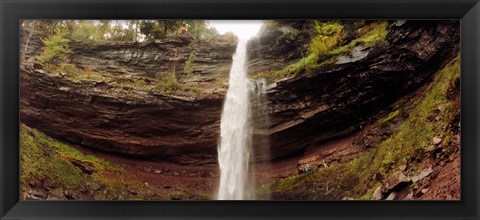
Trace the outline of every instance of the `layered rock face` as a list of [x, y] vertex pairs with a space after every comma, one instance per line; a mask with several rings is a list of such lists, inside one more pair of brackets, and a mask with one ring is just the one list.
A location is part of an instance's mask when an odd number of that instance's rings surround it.
[[203, 80], [212, 79], [221, 75], [228, 74], [231, 65], [232, 55], [235, 50], [234, 42], [230, 42], [220, 36], [207, 42], [192, 42], [186, 38], [168, 39], [160, 40], [153, 43], [131, 43], [111, 45], [98, 43], [94, 44], [89, 44], [71, 43], [70, 48], [76, 52], [72, 54], [71, 61], [80, 67], [92, 68], [98, 71], [109, 72], [115, 74], [143, 75], [154, 77], [158, 74], [174, 72], [180, 79], [185, 71], [185, 64], [191, 55], [195, 56], [193, 72], [199, 78]]
[[[159, 92], [125, 89], [115, 90], [109, 84], [88, 79], [75, 82], [65, 79], [62, 74], [52, 74], [28, 60], [23, 60], [20, 70], [20, 101], [21, 121], [62, 140], [107, 152], [134, 156], [151, 157], [188, 164], [195, 163], [215, 163], [218, 132], [225, 88], [218, 88], [216, 90], [202, 91], [190, 96], [167, 95]], [[112, 45], [81, 45], [77, 43], [71, 43], [72, 54], [71, 61], [81, 68], [88, 68], [120, 75], [141, 75], [147, 77], [154, 77], [154, 73], [169, 71], [176, 65], [176, 71], [182, 73], [186, 61], [193, 52], [196, 58], [193, 70], [197, 80], [210, 80], [218, 76], [228, 76], [232, 56], [236, 45], [217, 38], [214, 42], [193, 43], [174, 40], [152, 43]], [[174, 53], [177, 58], [172, 58]]]
[[254, 37], [250, 40], [248, 45], [249, 67], [249, 72], [252, 73], [266, 71], [278, 70], [308, 54], [308, 44], [312, 36], [311, 23], [303, 20], [299, 21], [295, 20], [281, 20], [271, 24], [268, 23], [261, 28], [258, 35]]
[[379, 46], [371, 48], [355, 48], [349, 56], [339, 57], [335, 64], [329, 65], [316, 70], [312, 74], [277, 82], [275, 87], [270, 90], [268, 97], [271, 125], [266, 133], [270, 138], [274, 159], [284, 158], [301, 153], [308, 148], [316, 146], [325, 141], [334, 139], [362, 129], [368, 121], [382, 110], [388, 110], [389, 106], [395, 101], [430, 81], [432, 76], [442, 65], [445, 60], [449, 60], [458, 54], [459, 38], [459, 26], [457, 22], [449, 22], [411, 21], [405, 22], [400, 21], [393, 23], [387, 36], [387, 46]]
[[[355, 49], [351, 55], [339, 58], [336, 63], [316, 70], [311, 74], [295, 78], [282, 80], [269, 86], [266, 105], [271, 124], [266, 131], [257, 131], [254, 140], [267, 136], [270, 141], [270, 159], [281, 159], [296, 155], [327, 140], [331, 140], [358, 130], [380, 111], [388, 109], [390, 104], [429, 81], [433, 73], [442, 66], [442, 62], [458, 53], [459, 25], [455, 22], [432, 22], [411, 21], [393, 23], [385, 46]], [[210, 92], [204, 91], [185, 97], [135, 90], [117, 93], [103, 83], [88, 80], [74, 82], [63, 79], [61, 75], [51, 74], [29, 61], [23, 61], [20, 70], [20, 101], [21, 121], [59, 139], [106, 152], [154, 158], [185, 164], [215, 164], [221, 111], [225, 92]], [[72, 62], [78, 66], [119, 75], [144, 75], [151, 78], [156, 74], [174, 69], [176, 73], [182, 73], [186, 61], [193, 52], [196, 57], [193, 71], [199, 81], [207, 81], [228, 74], [235, 46], [219, 39], [210, 43], [192, 43], [179, 39], [153, 43], [137, 43], [118, 45], [72, 44]], [[278, 30], [269, 30], [250, 43], [250, 70], [254, 72], [280, 68], [302, 57], [310, 37], [309, 32], [299, 32], [296, 39], [285, 43], [273, 41], [287, 29], [301, 30], [307, 23], [285, 21]], [[267, 158], [267, 155], [256, 154], [257, 159]], [[211, 83], [212, 90], [218, 89], [219, 85]]]

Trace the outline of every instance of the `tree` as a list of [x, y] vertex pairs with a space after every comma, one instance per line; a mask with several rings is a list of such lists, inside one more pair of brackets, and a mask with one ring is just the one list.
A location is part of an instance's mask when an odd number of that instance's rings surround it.
[[157, 39], [162, 38], [164, 37], [163, 33], [163, 29], [160, 25], [159, 23], [158, 23], [154, 20], [145, 20], [140, 23], [140, 32], [144, 35], [146, 40], [153, 40]]
[[70, 39], [76, 41], [96, 41], [101, 39], [101, 33], [98, 27], [90, 20], [80, 20], [73, 28], [73, 30], [71, 34]]
[[107, 36], [110, 32], [112, 28], [111, 25], [111, 21], [109, 20], [100, 20], [98, 25], [97, 26], [99, 30], [99, 34], [101, 38], [101, 39], [105, 40], [108, 39], [108, 36]]
[[54, 35], [42, 40], [44, 44], [42, 53], [37, 57], [37, 60], [44, 64], [49, 64], [55, 66], [59, 66], [60, 64], [68, 62], [68, 56], [71, 52], [68, 45], [70, 41], [64, 37], [68, 32], [66, 28], [58, 27], [57, 28]]
[[214, 28], [210, 28], [208, 27], [208, 23], [204, 20], [187, 20], [186, 19], [185, 24], [189, 33], [193, 35], [196, 40], [203, 40], [211, 38], [219, 33]]
[[24, 48], [24, 52], [26, 53], [28, 48], [29, 42], [35, 30], [35, 28], [36, 22], [33, 20], [23, 20], [21, 24], [22, 26], [22, 30], [26, 33], [28, 33], [28, 35]]

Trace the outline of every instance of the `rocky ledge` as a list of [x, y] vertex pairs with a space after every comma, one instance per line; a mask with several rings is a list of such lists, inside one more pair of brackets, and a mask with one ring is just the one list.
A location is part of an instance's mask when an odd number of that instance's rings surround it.
[[[193, 73], [198, 75], [197, 81], [205, 83], [197, 92], [184, 94], [168, 94], [129, 88], [113, 88], [104, 82], [89, 80], [70, 81], [61, 74], [50, 73], [40, 66], [24, 60], [20, 69], [20, 100], [21, 121], [29, 126], [62, 140], [107, 152], [133, 156], [150, 157], [186, 164], [216, 164], [217, 145], [220, 117], [226, 85], [214, 79], [227, 76], [235, 46], [224, 42], [198, 43], [186, 42], [178, 39], [146, 44], [135, 43], [124, 45], [88, 45], [72, 44], [72, 63], [81, 68], [91, 68], [95, 72], [107, 72], [114, 75], [133, 76], [142, 75], [150, 79], [155, 73], [172, 70], [182, 72], [186, 61], [193, 52], [196, 57]], [[430, 81], [435, 72], [458, 51], [459, 31], [457, 22], [434, 22], [410, 21], [392, 23], [386, 45], [354, 49], [350, 55], [338, 58], [336, 63], [327, 65], [299, 77], [281, 80], [271, 85], [268, 94], [267, 108], [271, 123], [267, 130], [255, 132], [255, 140], [267, 136], [270, 140], [272, 159], [279, 159], [297, 155], [328, 140], [344, 136], [361, 129], [376, 114], [389, 108], [392, 103]], [[261, 41], [256, 51], [262, 51], [250, 59], [252, 71], [266, 61], [273, 62], [272, 57], [291, 62], [301, 57], [302, 49], [269, 50], [272, 41]], [[301, 47], [307, 42], [309, 35], [287, 44]], [[283, 65], [266, 65], [262, 70], [277, 69]], [[290, 26], [294, 28], [301, 24], [294, 22]], [[261, 159], [266, 155], [255, 155]]]
[[335, 63], [316, 69], [310, 74], [304, 74], [298, 77], [281, 80], [273, 84], [268, 92], [268, 106], [271, 124], [268, 130], [260, 132], [269, 136], [274, 159], [279, 159], [297, 155], [326, 141], [349, 135], [354, 132], [362, 130], [379, 112], [392, 110], [392, 104], [400, 98], [414, 91], [430, 81], [435, 72], [445, 65], [445, 61], [451, 60], [459, 52], [459, 26], [457, 22], [448, 22], [398, 21], [390, 24], [389, 33], [386, 38], [387, 44], [366, 48], [353, 49], [350, 55], [338, 57]]

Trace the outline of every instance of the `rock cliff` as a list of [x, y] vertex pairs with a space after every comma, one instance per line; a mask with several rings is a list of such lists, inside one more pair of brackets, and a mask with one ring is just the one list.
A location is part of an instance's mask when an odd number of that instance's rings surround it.
[[[150, 157], [185, 164], [216, 164], [217, 143], [220, 117], [227, 82], [218, 79], [227, 78], [235, 45], [219, 39], [206, 43], [184, 42], [181, 38], [152, 43], [135, 43], [119, 45], [71, 44], [73, 52], [71, 60], [76, 66], [99, 74], [107, 73], [133, 84], [137, 81], [128, 78], [140, 79], [147, 84], [152, 83], [158, 73], [173, 72], [180, 81], [198, 83], [199, 89], [179, 94], [170, 94], [113, 85], [102, 81], [87, 79], [67, 80], [68, 76], [49, 72], [25, 58], [20, 69], [20, 109], [22, 122], [47, 134], [72, 143], [107, 152], [135, 156]], [[267, 108], [271, 123], [266, 131], [255, 131], [257, 139], [265, 135], [270, 139], [272, 159], [286, 158], [298, 154], [325, 141], [347, 135], [362, 128], [375, 114], [389, 109], [392, 103], [431, 80], [433, 74], [458, 51], [459, 39], [459, 28], [456, 22], [432, 22], [410, 21], [391, 23], [386, 45], [354, 49], [349, 55], [340, 57], [333, 63], [314, 70], [311, 74], [302, 74], [297, 77], [280, 80], [269, 86]], [[304, 56], [311, 33], [298, 31], [309, 26], [306, 22], [285, 22], [277, 29], [267, 29], [250, 43], [250, 72], [280, 69]], [[192, 78], [185, 77], [185, 64], [191, 54], [195, 54]], [[281, 37], [287, 32], [295, 32], [296, 38], [283, 42]], [[265, 155], [256, 156], [261, 160]]]
[[269, 135], [274, 157], [280, 158], [298, 154], [325, 141], [340, 137], [362, 129], [370, 119], [383, 110], [390, 110], [392, 103], [430, 81], [435, 72], [458, 53], [459, 47], [459, 27], [457, 22], [434, 22], [411, 21], [407, 22], [396, 22], [391, 25], [386, 46], [376, 46], [368, 48], [361, 48], [360, 52], [354, 49], [349, 56], [338, 57], [336, 63], [322, 67], [302, 76], [279, 81], [269, 90], [268, 103], [271, 125], [266, 133]]

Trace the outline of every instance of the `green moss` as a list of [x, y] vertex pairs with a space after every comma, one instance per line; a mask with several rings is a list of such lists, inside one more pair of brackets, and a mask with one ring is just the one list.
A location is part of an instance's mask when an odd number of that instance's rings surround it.
[[310, 54], [315, 54], [316, 57], [322, 57], [334, 48], [341, 44], [343, 42], [345, 35], [342, 31], [343, 30], [343, 26], [340, 22], [336, 21], [330, 21], [326, 22], [322, 21], [314, 21], [314, 27], [315, 35], [311, 40], [309, 48]]
[[[134, 175], [130, 175], [121, 167], [94, 156], [85, 154], [73, 147], [57, 141], [35, 129], [32, 129], [21, 123], [20, 130], [20, 186], [21, 192], [25, 192], [28, 188], [28, 183], [32, 182], [36, 183], [47, 182], [52, 188], [75, 192], [84, 189], [90, 184], [94, 183], [103, 189], [93, 195], [98, 199], [112, 199], [112, 196], [121, 196], [127, 199], [142, 198], [142, 195], [131, 195], [125, 188], [125, 184], [134, 185], [140, 183]], [[78, 161], [84, 164], [87, 164], [95, 169], [94, 173], [89, 174], [74, 165], [71, 161]]]
[[376, 184], [363, 195], [359, 197], [359, 200], [371, 200], [373, 194], [377, 187], [380, 186], [380, 183], [378, 183]]
[[373, 22], [357, 30], [358, 38], [354, 39], [347, 44], [333, 49], [324, 54], [324, 59], [332, 57], [336, 57], [349, 54], [355, 46], [360, 46], [371, 47], [377, 45], [381, 45], [386, 43], [386, 37], [389, 31], [388, 26], [389, 25], [388, 21], [379, 21], [377, 22]]
[[193, 65], [195, 61], [196, 57], [194, 53], [192, 53], [194, 52], [190, 53], [189, 58], [186, 60], [184, 68], [185, 75], [188, 77], [192, 75], [193, 73]]
[[90, 68], [79, 68], [73, 64], [67, 63], [56, 65], [45, 64], [45, 69], [52, 73], [61, 74], [65, 79], [75, 83], [80, 83], [85, 81], [102, 82], [112, 87], [110, 90], [118, 92], [136, 90], [150, 91], [168, 94], [173, 94], [179, 92], [190, 91], [195, 92], [199, 92], [199, 87], [194, 84], [186, 84], [178, 81], [174, 73], [162, 73], [157, 75], [156, 79], [151, 79], [140, 76], [131, 75], [127, 76], [118, 75], [114, 75], [110, 73], [100, 72], [94, 70]]
[[[313, 187], [312, 191], [321, 194], [317, 195], [306, 194], [302, 196], [310, 199], [315, 198], [340, 199], [344, 196], [354, 197], [364, 199], [370, 198], [373, 191], [381, 183], [377, 180], [373, 179], [374, 174], [380, 174], [385, 177], [390, 173], [404, 161], [416, 161], [421, 160], [424, 155], [424, 150], [431, 144], [432, 138], [438, 135], [448, 134], [445, 129], [455, 116], [458, 106], [454, 106], [454, 101], [447, 98], [447, 91], [460, 76], [460, 60], [456, 58], [436, 74], [434, 81], [430, 86], [424, 98], [414, 109], [411, 115], [400, 127], [397, 132], [388, 138], [376, 148], [361, 156], [349, 162], [332, 167], [319, 169], [305, 174], [291, 176], [285, 179], [279, 180], [276, 184], [272, 184], [272, 192], [277, 192], [287, 197], [294, 193], [300, 193], [306, 191], [305, 186]], [[444, 109], [440, 114], [440, 120], [429, 120], [428, 118], [432, 111], [440, 107]], [[336, 192], [331, 194], [327, 197], [322, 195], [327, 184], [336, 188]], [[399, 113], [393, 112], [379, 121], [387, 121]], [[449, 136], [445, 135], [444, 141], [450, 140]]]
[[277, 191], [282, 191], [280, 192], [292, 190], [294, 188], [302, 184], [302, 179], [305, 174], [301, 175], [296, 175], [285, 178], [280, 180], [275, 184], [274, 189]]
[[201, 192], [201, 193], [196, 194], [196, 198], [199, 200], [210, 200], [214, 198], [210, 195], [211, 194], [205, 192]]
[[398, 108], [397, 110], [396, 110], [392, 112], [390, 112], [388, 116], [384, 118], [379, 121], [381, 125], [382, 124], [386, 124], [385, 123], [390, 121], [395, 118], [399, 115], [400, 111]]

